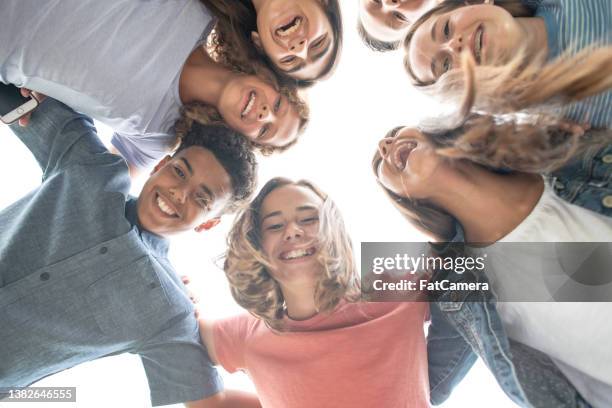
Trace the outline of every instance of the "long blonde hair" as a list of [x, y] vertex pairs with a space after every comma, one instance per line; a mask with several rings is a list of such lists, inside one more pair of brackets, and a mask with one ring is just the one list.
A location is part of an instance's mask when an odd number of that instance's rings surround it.
[[[612, 47], [595, 44], [578, 52], [570, 48], [563, 54], [552, 61], [547, 62], [545, 54], [531, 56], [526, 53], [525, 48], [519, 49], [512, 55], [505, 55], [488, 65], [471, 66], [473, 78], [471, 84], [466, 82], [465, 66], [460, 70], [455, 69], [446, 73], [436, 80], [427, 82], [420, 81], [413, 73], [408, 51], [404, 60], [404, 65], [415, 86], [428, 95], [457, 106], [462, 106], [466, 92], [474, 94], [470, 109], [491, 114], [501, 114], [523, 112], [533, 114], [543, 114], [556, 120], [563, 117], [563, 109], [566, 105], [598, 94], [612, 87]], [[462, 7], [474, 4], [482, 4], [481, 0], [447, 0], [418, 19], [409, 31], [404, 41], [404, 47], [407, 52], [415, 32], [421, 25], [434, 16]], [[532, 10], [522, 5], [520, 0], [496, 0], [495, 5], [503, 8], [515, 17], [528, 17], [533, 15]]]
[[324, 201], [319, 216], [318, 259], [324, 269], [317, 283], [315, 293], [315, 304], [319, 313], [330, 312], [343, 300], [356, 302], [360, 297], [360, 283], [351, 242], [339, 211], [331, 199], [309, 181], [303, 180], [296, 182], [283, 178], [274, 178], [267, 182], [249, 206], [240, 212], [228, 237], [228, 249], [225, 257], [224, 270], [230, 284], [231, 293], [238, 304], [272, 328], [278, 330], [283, 330], [282, 321], [285, 314], [285, 302], [280, 286], [268, 271], [270, 264], [261, 247], [261, 229], [260, 220], [262, 203], [270, 193], [278, 188], [289, 185], [303, 186], [311, 190]]

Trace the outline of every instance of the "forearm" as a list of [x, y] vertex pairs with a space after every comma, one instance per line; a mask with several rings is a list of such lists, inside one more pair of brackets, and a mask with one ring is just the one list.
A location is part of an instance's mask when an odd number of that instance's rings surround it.
[[251, 393], [235, 390], [227, 390], [203, 400], [184, 403], [186, 408], [261, 408], [261, 405], [256, 395]]

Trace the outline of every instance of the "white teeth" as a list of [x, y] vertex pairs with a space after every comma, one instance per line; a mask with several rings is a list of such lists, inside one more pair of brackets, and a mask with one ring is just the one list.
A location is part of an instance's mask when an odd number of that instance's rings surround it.
[[249, 100], [245, 108], [241, 114], [241, 117], [244, 117], [248, 115], [252, 109], [254, 105], [255, 101], [255, 96], [256, 96], [255, 92], [251, 92], [249, 96]]
[[281, 37], [285, 37], [289, 36], [297, 31], [300, 27], [302, 23], [302, 18], [300, 17], [296, 17], [290, 24], [289, 26], [285, 26], [278, 29], [277, 30], [277, 34]]
[[281, 258], [285, 260], [290, 260], [312, 255], [314, 252], [314, 248], [311, 248], [307, 249], [299, 249], [287, 252], [288, 253], [282, 254]]
[[157, 203], [161, 211], [170, 216], [175, 216], [176, 214], [167, 203], [163, 200], [161, 196], [158, 195], [157, 199]]

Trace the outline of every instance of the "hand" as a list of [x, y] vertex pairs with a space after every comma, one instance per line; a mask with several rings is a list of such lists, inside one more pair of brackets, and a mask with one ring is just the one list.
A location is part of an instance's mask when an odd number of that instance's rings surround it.
[[[30, 90], [26, 88], [21, 88], [20, 91], [22, 96], [27, 97], [25, 98], [34, 97], [39, 103], [42, 102], [46, 97], [46, 95], [36, 92]], [[19, 118], [19, 125], [23, 127], [26, 127], [29, 123], [31, 112]]]

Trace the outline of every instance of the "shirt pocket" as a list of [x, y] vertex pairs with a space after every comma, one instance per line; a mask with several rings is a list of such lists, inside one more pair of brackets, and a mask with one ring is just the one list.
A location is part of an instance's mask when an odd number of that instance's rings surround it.
[[179, 303], [173, 302], [165, 290], [161, 278], [165, 272], [159, 264], [147, 255], [120, 269], [109, 274], [90, 285], [86, 290], [85, 294], [95, 320], [100, 329], [106, 336], [123, 341], [135, 341], [147, 338], [163, 329], [175, 317], [188, 312], [184, 306]]

